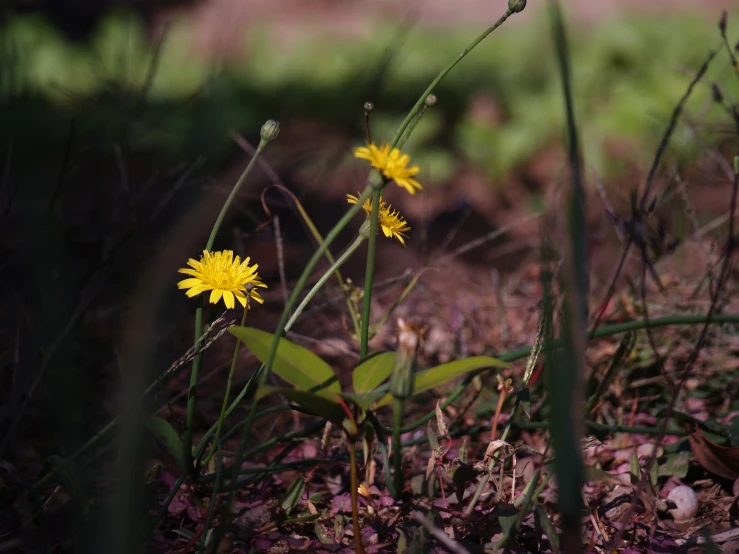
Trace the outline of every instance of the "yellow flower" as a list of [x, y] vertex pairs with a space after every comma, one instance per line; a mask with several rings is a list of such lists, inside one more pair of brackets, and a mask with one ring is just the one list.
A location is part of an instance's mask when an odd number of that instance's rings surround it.
[[[408, 237], [404, 233], [410, 230], [406, 220], [397, 211], [393, 211], [391, 206], [386, 204], [380, 196], [379, 218], [378, 222], [385, 236], [389, 238], [395, 237], [405, 249], [406, 246], [404, 239]], [[362, 206], [368, 217], [370, 216], [372, 211], [371, 198], [365, 200]], [[358, 201], [358, 197], [347, 193], [347, 202], [355, 205]]]
[[235, 305], [234, 299], [238, 300], [244, 308], [247, 304], [247, 295], [259, 303], [265, 302], [257, 292], [256, 287], [268, 287], [260, 279], [257, 273], [258, 264], [249, 266], [250, 257], [246, 257], [242, 263], [239, 256], [234, 257], [233, 251], [228, 250], [214, 252], [204, 251], [200, 261], [189, 259], [187, 265], [193, 268], [182, 268], [177, 272], [193, 276], [178, 283], [178, 289], [188, 289], [186, 293], [188, 297], [193, 297], [210, 290], [210, 303], [215, 304], [222, 298], [227, 308], [232, 309]]
[[413, 178], [419, 171], [418, 166], [407, 167], [410, 161], [410, 157], [396, 148], [391, 148], [389, 144], [383, 142], [379, 148], [374, 143], [370, 143], [367, 147], [354, 148], [354, 155], [356, 158], [365, 159], [369, 161], [372, 167], [376, 168], [386, 179], [393, 180], [400, 186], [407, 190], [411, 195], [415, 194], [416, 189], [422, 190], [422, 185]]
[[371, 493], [369, 489], [365, 483], [361, 483], [358, 487], [357, 493], [366, 498], [371, 498]]

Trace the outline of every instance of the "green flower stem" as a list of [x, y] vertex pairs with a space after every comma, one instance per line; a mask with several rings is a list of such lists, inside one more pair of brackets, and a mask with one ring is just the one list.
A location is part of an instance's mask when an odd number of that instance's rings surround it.
[[[338, 269], [358, 247], [364, 239], [360, 236], [355, 241], [339, 259], [335, 261], [311, 290], [288, 322], [285, 326], [285, 333], [289, 330], [312, 298], [332, 274], [338, 273]], [[263, 363], [255, 374], [253, 374], [237, 397], [224, 413], [224, 418], [228, 417], [247, 393], [257, 375], [261, 373], [265, 367]], [[215, 425], [204, 435], [195, 451], [194, 458], [197, 459], [201, 455], [208, 440], [213, 436], [216, 427]], [[224, 441], [233, 435], [234, 430], [243, 426], [245, 421], [242, 422], [230, 430], [223, 438]]]
[[[222, 453], [222, 445], [220, 440], [217, 436], [214, 441], [214, 449], [213, 451], [218, 453], [217, 460], [217, 464], [215, 478], [216, 479], [214, 488], [203, 529], [199, 549], [200, 554], [207, 554], [208, 531], [211, 526], [215, 512], [215, 508], [217, 505], [217, 494], [220, 486], [222, 471], [223, 456]], [[237, 344], [237, 351], [238, 349], [238, 342]]]
[[360, 360], [362, 360], [368, 355], [368, 347], [370, 326], [369, 322], [371, 305], [372, 287], [374, 273], [379, 211], [381, 191], [377, 190], [373, 193], [372, 200], [372, 208], [369, 221], [370, 227], [368, 242], [367, 260], [364, 288], [361, 330], [360, 349]]
[[[217, 448], [217, 444], [220, 438], [224, 420], [226, 417], [226, 412], [228, 407], [233, 378], [238, 360], [241, 345], [241, 341], [237, 337], [233, 355], [225, 393], [218, 421], [217, 422], [214, 436], [215, 440], [210, 452], [201, 465], [207, 465], [215, 453]], [[241, 322], [241, 327], [245, 326], [249, 309], [249, 302], [250, 298], [248, 294], [246, 299], [247, 303], [244, 309]], [[195, 456], [195, 460], [199, 459]]]
[[[338, 269], [335, 274], [341, 288], [353, 325], [356, 338], [360, 336], [360, 321], [354, 305], [348, 293], [346, 282]], [[318, 244], [322, 244], [324, 240], [310, 217], [298, 199], [290, 192], [285, 189], [285, 191], [292, 199], [304, 222]], [[329, 263], [332, 265], [336, 262], [330, 251], [326, 249], [325, 256]]]
[[[320, 259], [341, 231], [362, 208], [362, 204], [373, 192], [377, 188], [370, 177], [368, 184], [358, 199], [357, 203], [351, 206], [341, 219], [327, 235], [306, 265], [287, 302], [277, 326], [267, 359], [258, 372], [259, 376], [259, 387], [264, 386], [267, 376], [276, 356], [279, 339], [283, 336], [289, 313], [297, 301], [298, 297], [307, 283], [309, 277]], [[237, 481], [238, 471], [242, 461], [248, 438], [251, 432], [251, 428], [256, 412], [257, 402], [252, 402], [233, 466], [233, 482]], [[233, 490], [231, 490], [226, 504], [230, 504], [233, 497]]]
[[425, 103], [421, 105], [415, 117], [411, 120], [406, 132], [398, 141], [395, 147], [401, 150], [403, 149], [406, 143], [412, 134], [428, 108], [428, 107]]
[[493, 25], [487, 29], [467, 46], [454, 61], [444, 68], [430, 84], [406, 117], [398, 129], [390, 147], [397, 147], [401, 137], [413, 118], [423, 107], [426, 97], [433, 92], [434, 89], [443, 78], [468, 54], [483, 40], [491, 33], [503, 24], [514, 12], [508, 9], [504, 15]]
[[[196, 391], [200, 366], [202, 359], [202, 352], [198, 352], [193, 360], [188, 391], [188, 395], [185, 432], [183, 438], [183, 458], [186, 470], [192, 474], [197, 470], [193, 464], [192, 447], [193, 423], [195, 409]], [[205, 248], [206, 251], [211, 251], [217, 235], [227, 212], [241, 187], [252, 170], [259, 156], [270, 140], [262, 138], [252, 158], [232, 189], [219, 214], [213, 226]], [[202, 333], [202, 299], [195, 312], [195, 326], [194, 335], [196, 344]]]
[[285, 326], [285, 333], [289, 330], [314, 296], [328, 280], [332, 275], [336, 274], [338, 270], [362, 243], [365, 238], [360, 234], [355, 240], [347, 249], [322, 276], [311, 289], [288, 321]]

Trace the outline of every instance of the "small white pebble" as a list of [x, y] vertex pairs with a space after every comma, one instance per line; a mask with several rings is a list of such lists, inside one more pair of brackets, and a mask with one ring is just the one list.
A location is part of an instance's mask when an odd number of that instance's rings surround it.
[[671, 490], [668, 496], [668, 500], [675, 503], [676, 508], [669, 510], [669, 511], [676, 523], [685, 523], [695, 518], [698, 512], [699, 506], [699, 501], [697, 496], [693, 489], [689, 486], [681, 485]]

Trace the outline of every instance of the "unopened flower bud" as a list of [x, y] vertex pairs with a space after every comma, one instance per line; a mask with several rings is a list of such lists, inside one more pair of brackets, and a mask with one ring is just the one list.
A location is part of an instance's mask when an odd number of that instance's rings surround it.
[[524, 10], [527, 4], [526, 0], [508, 0], [508, 8], [510, 12], [514, 13], [518, 13]]
[[723, 10], [718, 26], [720, 30], [722, 36], [725, 36], [727, 27], [727, 11]]
[[431, 107], [435, 105], [437, 102], [437, 97], [434, 93], [430, 94], [426, 97], [424, 102], [427, 107]]
[[399, 343], [394, 367], [390, 382], [390, 391], [393, 396], [400, 399], [406, 399], [412, 395], [415, 387], [415, 374], [414, 367], [423, 332], [413, 323], [406, 324], [402, 319], [398, 319], [399, 334], [398, 337]]
[[364, 110], [368, 112], [372, 111], [374, 108], [374, 103], [368, 101], [364, 103]]
[[280, 123], [274, 120], [268, 120], [262, 127], [260, 133], [262, 140], [269, 141], [273, 141], [278, 137], [280, 129]]

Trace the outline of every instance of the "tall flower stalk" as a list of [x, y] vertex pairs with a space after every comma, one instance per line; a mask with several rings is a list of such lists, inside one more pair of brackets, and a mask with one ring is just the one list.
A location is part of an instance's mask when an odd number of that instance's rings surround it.
[[[261, 139], [254, 155], [232, 189], [219, 214], [213, 226], [204, 250], [204, 259], [208, 257], [227, 212], [241, 187], [252, 170], [259, 156], [268, 143], [277, 138], [279, 131], [279, 123], [270, 119], [261, 127]], [[202, 353], [199, 352], [193, 359], [188, 390], [188, 396], [185, 429], [183, 435], [183, 459], [187, 470], [194, 476], [196, 472], [196, 468], [193, 463], [192, 448], [193, 423], [196, 401], [196, 392], [200, 365], [202, 360]], [[202, 299], [196, 309], [195, 317], [194, 342], [198, 341], [202, 333], [203, 315]], [[211, 293], [211, 303], [219, 295]], [[230, 297], [226, 296], [224, 300], [227, 304]], [[228, 292], [238, 298], [232, 290]]]
[[[360, 351], [366, 355], [369, 336], [369, 313], [374, 266], [374, 255], [376, 244], [381, 192], [390, 181], [391, 171], [386, 172], [382, 169], [393, 169], [400, 180], [395, 182], [407, 189], [402, 183], [409, 184], [412, 192], [417, 188], [409, 180], [415, 181], [415, 173], [409, 174], [415, 166], [407, 167], [409, 160], [398, 151], [398, 155], [393, 154], [391, 159], [393, 164], [370, 172], [366, 186], [355, 202], [328, 234], [309, 260], [289, 297], [275, 331], [266, 360], [259, 370], [259, 387], [264, 386], [269, 372], [276, 356], [279, 340], [284, 334], [289, 315], [318, 262], [351, 219], [361, 208], [366, 200], [372, 197], [372, 209], [370, 217], [370, 231], [368, 239], [368, 268], [365, 281], [365, 298], [363, 306]], [[446, 67], [437, 76], [426, 89], [399, 127], [387, 150], [387, 155], [396, 150], [398, 145], [407, 141], [413, 128], [404, 136], [405, 131], [423, 108], [427, 99], [442, 79], [470, 52], [491, 33], [503, 24], [510, 16], [523, 10], [527, 0], [509, 0], [508, 8], [503, 16], [474, 40]], [[256, 412], [257, 403], [252, 403], [244, 428], [242, 438], [234, 461], [232, 481], [236, 481]], [[383, 146], [373, 149], [369, 146], [354, 152], [372, 163], [379, 160], [378, 154], [383, 154]]]

